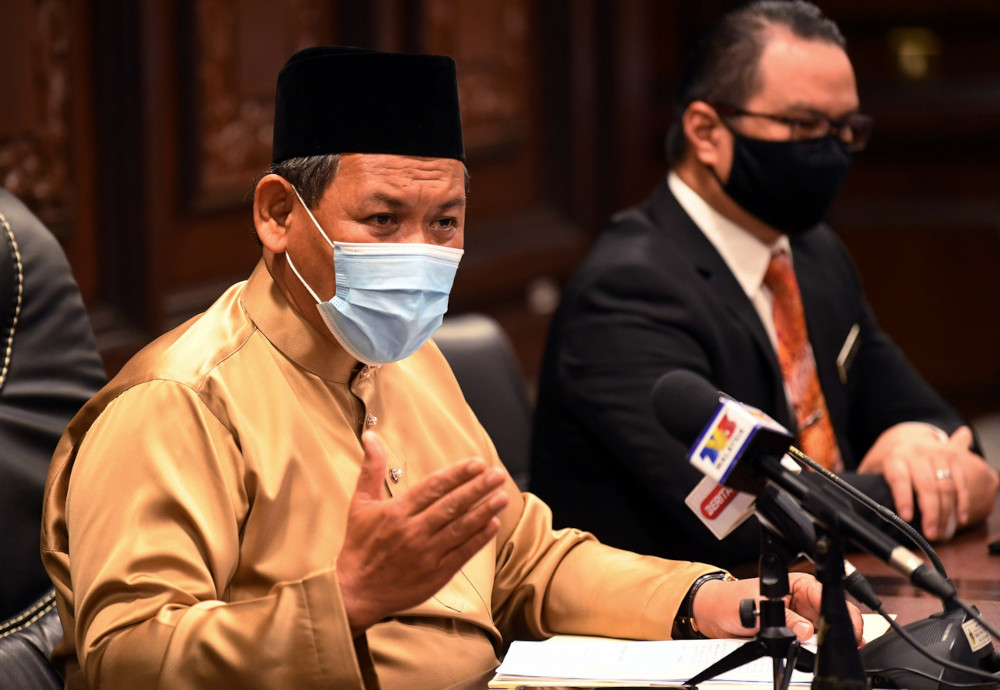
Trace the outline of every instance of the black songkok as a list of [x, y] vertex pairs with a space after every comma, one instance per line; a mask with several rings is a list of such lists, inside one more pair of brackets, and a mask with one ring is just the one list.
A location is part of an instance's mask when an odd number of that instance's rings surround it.
[[277, 163], [295, 157], [343, 153], [383, 153], [465, 160], [459, 105], [455, 61], [447, 56], [389, 53], [349, 47], [326, 46], [303, 49], [291, 57], [277, 76], [272, 163]]

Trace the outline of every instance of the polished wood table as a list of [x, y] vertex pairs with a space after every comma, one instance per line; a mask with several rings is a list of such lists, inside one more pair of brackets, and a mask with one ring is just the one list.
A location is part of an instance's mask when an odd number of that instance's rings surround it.
[[[1000, 538], [1000, 498], [987, 523], [957, 534], [950, 542], [933, 545], [961, 599], [978, 607], [988, 622], [995, 627], [1000, 627], [1000, 555], [991, 555], [988, 550], [988, 544]], [[882, 600], [888, 612], [897, 614], [897, 620], [904, 625], [941, 611], [940, 601], [913, 586], [888, 565], [868, 554], [852, 553], [847, 557], [868, 579]]]

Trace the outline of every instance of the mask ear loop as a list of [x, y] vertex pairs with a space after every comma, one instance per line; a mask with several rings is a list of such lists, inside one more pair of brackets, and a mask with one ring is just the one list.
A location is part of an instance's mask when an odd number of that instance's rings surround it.
[[[705, 167], [709, 173], [715, 180], [722, 191], [728, 195], [726, 191], [726, 186], [727, 182], [724, 182], [714, 165], [709, 165], [705, 164]], [[737, 131], [732, 128], [723, 116], [716, 111], [719, 123], [733, 136], [735, 144], [735, 139], [741, 136]], [[732, 163], [731, 161], [730, 172], [730, 177], [732, 173]]]
[[297, 189], [292, 185], [293, 192], [294, 192], [300, 203], [320, 233], [331, 248], [334, 248], [334, 243], [330, 240], [325, 232], [314, 216], [309, 208], [302, 199]]
[[719, 187], [722, 191], [728, 195], [726, 188], [727, 183], [723, 181], [721, 177], [717, 171], [714, 167], [710, 165], [706, 165], [706, 167], [711, 176], [715, 179]]
[[[334, 245], [330, 240], [323, 229], [315, 218], [311, 211], [302, 199], [297, 189], [292, 185], [293, 191], [304, 209], [324, 239], [330, 247], [335, 249]], [[285, 255], [290, 268], [302, 284], [318, 304], [323, 302], [316, 293], [303, 278], [295, 266], [287, 249]]]

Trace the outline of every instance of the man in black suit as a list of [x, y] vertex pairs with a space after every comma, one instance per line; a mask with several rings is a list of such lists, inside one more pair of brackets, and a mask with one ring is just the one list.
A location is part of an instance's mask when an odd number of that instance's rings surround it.
[[[917, 520], [927, 538], [941, 539], [988, 516], [997, 491], [998, 476], [970, 447], [973, 436], [956, 413], [931, 389], [878, 326], [864, 298], [859, 276], [843, 244], [821, 221], [843, 182], [852, 153], [865, 148], [872, 121], [860, 114], [854, 75], [839, 28], [810, 3], [769, 0], [729, 13], [702, 42], [685, 76], [677, 121], [668, 137], [671, 173], [640, 206], [616, 214], [567, 288], [553, 323], [540, 381], [534, 432], [531, 488], [552, 506], [557, 524], [589, 529], [607, 543], [636, 551], [736, 565], [757, 557], [757, 525], [753, 519], [719, 543], [683, 502], [702, 476], [686, 462], [686, 448], [660, 428], [650, 405], [650, 390], [661, 375], [676, 368], [691, 370], [740, 401], [762, 409], [798, 435], [800, 447], [812, 433], [826, 437], [826, 463], [864, 491], [895, 508], [905, 520]], [[784, 317], [783, 285], [789, 287], [798, 306], [799, 347]], [[773, 282], [781, 263], [788, 268], [785, 282]]]

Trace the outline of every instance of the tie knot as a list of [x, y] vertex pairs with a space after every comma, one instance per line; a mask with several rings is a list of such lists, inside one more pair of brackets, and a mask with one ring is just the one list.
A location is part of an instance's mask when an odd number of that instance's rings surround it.
[[797, 286], [794, 271], [789, 254], [783, 250], [779, 250], [773, 254], [764, 277], [764, 284], [773, 291], [786, 290]]

